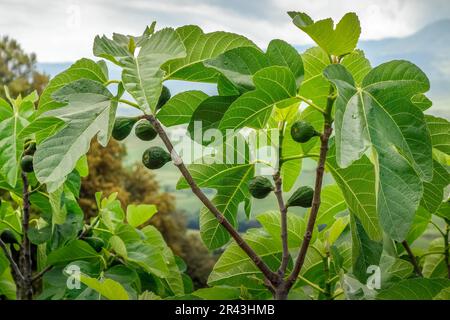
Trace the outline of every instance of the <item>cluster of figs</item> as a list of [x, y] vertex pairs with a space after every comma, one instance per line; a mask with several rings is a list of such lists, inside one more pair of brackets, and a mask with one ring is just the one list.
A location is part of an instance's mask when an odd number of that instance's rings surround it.
[[[310, 186], [300, 186], [291, 196], [286, 203], [286, 207], [299, 207], [308, 208], [312, 206], [314, 191]], [[320, 136], [320, 133], [316, 131], [310, 123], [303, 121], [296, 121], [291, 127], [291, 135], [293, 140], [299, 143], [305, 143], [316, 136]], [[254, 176], [249, 182], [249, 191], [252, 196], [257, 199], [265, 199], [274, 189], [274, 187], [269, 179], [263, 176]]]
[[[140, 119], [140, 117], [117, 117], [113, 129], [112, 134], [113, 138], [120, 141], [128, 137], [132, 130], [134, 130], [136, 137], [143, 141], [151, 141], [155, 139], [157, 135], [157, 132], [151, 123], [145, 119]], [[142, 162], [147, 168], [155, 170], [164, 166], [167, 162], [171, 161], [171, 157], [169, 153], [159, 146], [152, 146], [144, 151], [142, 158]], [[156, 107], [157, 110], [161, 108], [171, 97], [170, 90], [165, 86], [163, 86], [161, 94]]]

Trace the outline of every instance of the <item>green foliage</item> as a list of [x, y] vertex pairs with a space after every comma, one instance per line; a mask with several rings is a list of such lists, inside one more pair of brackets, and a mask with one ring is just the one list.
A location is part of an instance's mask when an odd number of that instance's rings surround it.
[[[52, 267], [44, 276], [40, 299], [154, 299], [158, 298], [227, 299], [231, 298], [266, 299], [273, 296], [267, 287], [267, 266], [282, 284], [300, 262], [299, 274], [293, 277], [288, 298], [309, 296], [318, 299], [442, 299], [448, 298], [449, 204], [446, 191], [450, 178], [448, 170], [450, 153], [449, 124], [446, 119], [424, 114], [432, 104], [425, 94], [429, 89], [428, 77], [415, 65], [405, 60], [389, 61], [373, 68], [362, 50], [356, 49], [361, 29], [356, 14], [348, 13], [335, 25], [331, 19], [314, 21], [305, 13], [289, 12], [294, 24], [312, 38], [317, 45], [301, 54], [291, 45], [281, 40], [272, 40], [264, 52], [244, 36], [223, 32], [204, 33], [197, 25], [155, 30], [154, 22], [138, 37], [117, 34], [94, 38], [94, 55], [112, 62], [121, 68], [121, 80], [109, 79], [106, 62], [81, 59], [51, 81], [43, 93], [36, 110], [37, 94], [0, 100], [0, 186], [11, 201], [0, 207], [0, 231], [18, 241], [27, 236], [37, 249], [37, 271]], [[138, 138], [148, 142], [156, 137], [156, 131], [165, 139], [163, 128], [151, 126], [148, 120], [159, 121], [166, 127], [185, 125], [191, 139], [204, 148], [203, 157], [186, 169], [178, 157], [157, 146], [148, 147], [141, 160], [148, 169], [159, 169], [172, 159], [183, 174], [177, 185], [178, 189], [192, 188], [198, 196], [201, 189], [215, 189], [211, 202], [224, 217], [206, 205], [200, 209], [200, 236], [209, 249], [223, 251], [207, 281], [210, 287], [194, 291], [192, 282], [184, 273], [187, 267], [168, 246], [160, 232], [148, 222], [159, 216], [155, 204], [121, 203], [118, 193], [96, 194], [96, 204], [89, 207], [96, 217], [83, 222], [86, 215], [79, 206], [81, 179], [89, 173], [86, 155], [94, 138], [104, 147], [113, 135], [118, 141], [128, 136], [138, 118], [116, 118], [118, 103], [125, 103], [140, 110], [146, 120], [139, 123], [135, 131]], [[315, 190], [306, 186], [298, 187], [284, 204], [283, 197], [276, 193], [281, 212], [253, 213], [251, 196], [264, 199], [274, 188], [270, 181], [260, 175], [259, 169], [270, 170], [285, 193], [297, 186], [305, 158], [317, 162]], [[217, 95], [211, 96], [195, 89], [172, 96], [163, 83], [167, 80], [179, 80], [217, 84]], [[255, 264], [257, 259], [230, 228], [237, 229], [240, 206], [248, 218], [254, 214], [260, 226], [247, 230], [242, 237], [262, 262]], [[0, 292], [10, 297], [12, 291], [9, 263], [3, 252], [0, 256]], [[122, 192], [142, 191], [145, 175], [138, 172], [128, 184], [114, 180], [108, 181]], [[407, 246], [428, 239], [423, 235], [432, 222], [442, 237], [430, 242], [427, 250]], [[74, 266], [80, 270], [82, 286], [76, 290], [69, 290], [65, 284]], [[28, 190], [33, 214], [30, 231], [20, 221], [27, 203]], [[259, 156], [254, 147], [278, 150], [274, 164]], [[200, 137], [209, 129], [215, 129], [224, 135]], [[296, 206], [310, 208], [300, 215], [291, 210]], [[379, 288], [368, 285], [375, 275], [379, 277]], [[335, 182], [321, 188], [323, 171], [326, 179]], [[108, 89], [110, 83], [118, 83], [116, 93]], [[122, 168], [108, 161], [110, 171]], [[246, 139], [253, 136], [265, 137], [267, 141]], [[202, 132], [197, 131], [197, 121], [202, 121]], [[321, 202], [312, 206], [313, 195]], [[135, 101], [121, 99], [126, 93]], [[199, 199], [207, 204], [206, 194]], [[108, 156], [121, 158], [119, 152]], [[239, 241], [230, 243], [231, 236]]]

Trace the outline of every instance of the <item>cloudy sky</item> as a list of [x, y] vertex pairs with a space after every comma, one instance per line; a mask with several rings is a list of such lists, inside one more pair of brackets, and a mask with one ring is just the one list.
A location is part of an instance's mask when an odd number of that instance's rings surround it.
[[91, 56], [91, 48], [93, 39], [96, 34], [109, 34], [116, 32], [139, 35], [146, 26], [156, 19], [159, 27], [168, 26], [175, 27], [186, 24], [198, 24], [206, 31], [225, 30], [246, 35], [263, 47], [273, 38], [280, 38], [295, 44], [305, 44], [309, 41], [291, 22], [286, 14], [287, 10], [305, 11], [315, 19], [330, 17], [338, 20], [346, 12], [353, 11], [359, 15], [362, 26], [362, 39], [379, 39], [389, 37], [402, 37], [413, 33], [428, 24], [438, 20], [450, 18], [450, 1], [446, 0], [267, 0], [122, 0], [42, 0], [38, 1], [24, 0], [0, 0], [0, 35], [9, 35], [19, 40], [26, 50], [36, 52], [40, 62], [52, 62], [73, 61], [82, 56]]

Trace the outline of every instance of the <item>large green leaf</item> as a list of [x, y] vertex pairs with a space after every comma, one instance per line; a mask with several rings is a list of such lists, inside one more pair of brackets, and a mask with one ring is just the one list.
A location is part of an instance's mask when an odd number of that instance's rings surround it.
[[84, 58], [77, 61], [66, 70], [54, 77], [48, 84], [40, 97], [38, 109], [38, 114], [41, 114], [47, 111], [64, 106], [64, 102], [56, 101], [52, 98], [52, 94], [69, 83], [81, 79], [88, 79], [102, 83], [106, 82], [108, 80], [101, 67], [95, 62], [89, 59]]
[[118, 64], [123, 68], [122, 77], [122, 81], [126, 90], [130, 93], [137, 102], [140, 109], [146, 113], [155, 112], [156, 107], [162, 88], [162, 84], [165, 74], [161, 67], [166, 62], [171, 60], [186, 57], [186, 50], [179, 36], [173, 29], [165, 28], [144, 39], [137, 56], [134, 55], [114, 41], [109, 39], [104, 36], [95, 38], [94, 47], [94, 54], [109, 59]]
[[430, 212], [425, 209], [421, 206], [420, 206], [417, 211], [414, 218], [411, 228], [408, 233], [405, 240], [407, 241], [407, 243], [411, 244], [423, 234], [427, 228], [431, 218], [431, 216]]
[[[288, 212], [287, 217], [288, 233], [288, 247], [291, 249], [299, 248], [303, 240], [304, 235], [306, 230], [306, 224], [303, 218], [293, 213]], [[275, 239], [281, 239], [280, 212], [278, 211], [270, 211], [257, 215], [256, 220], [260, 222], [264, 229], [266, 231]]]
[[334, 24], [332, 19], [330, 18], [314, 22], [307, 14], [300, 12], [289, 12], [290, 17], [292, 18], [295, 25], [310, 36], [316, 43], [330, 55], [341, 56], [352, 52], [356, 47], [361, 31], [359, 20], [355, 13], [347, 13], [339, 22], [334, 30]]
[[34, 165], [36, 176], [39, 181], [48, 185], [48, 191], [53, 192], [62, 184], [68, 174], [72, 172], [80, 158], [89, 150], [91, 139], [98, 134], [98, 139], [101, 145], [106, 146], [110, 137], [117, 107], [117, 102], [106, 88], [97, 82], [91, 80], [81, 79], [70, 84], [57, 91], [53, 97], [67, 102], [67, 106], [44, 113], [43, 117], [55, 117], [65, 122], [66, 126], [56, 134], [48, 138], [38, 145], [34, 158]]
[[[236, 243], [232, 243], [221, 256], [215, 265], [213, 270], [210, 275], [208, 281], [209, 285], [227, 284], [230, 285], [238, 285], [243, 276], [257, 275], [262, 276], [259, 270], [248, 256]], [[281, 261], [281, 244], [279, 240], [268, 236], [258, 230], [253, 229], [245, 234], [244, 238], [247, 242], [255, 251], [268, 265], [272, 270], [276, 270], [278, 268]]]
[[450, 123], [445, 119], [437, 117], [430, 115], [425, 115], [425, 119], [427, 123], [431, 136], [431, 141], [434, 148], [450, 156]]
[[[219, 141], [208, 141], [213, 139], [206, 134], [207, 129], [217, 129], [225, 113], [233, 102], [236, 100], [237, 96], [211, 96], [203, 101], [194, 112], [189, 122], [188, 129], [191, 138], [198, 143], [205, 145], [207, 145], [213, 142], [217, 145], [218, 143], [222, 142], [219, 136]], [[196, 124], [202, 125], [198, 129]], [[212, 134], [217, 132], [211, 131]]]
[[240, 47], [227, 51], [215, 58], [205, 61], [205, 66], [212, 68], [218, 71], [226, 77], [230, 81], [242, 92], [246, 92], [255, 88], [252, 78], [256, 72], [266, 67], [270, 66], [269, 60], [264, 53], [260, 49], [253, 47]]
[[[237, 212], [240, 203], [250, 196], [248, 189], [248, 182], [254, 175], [254, 164], [248, 163], [241, 164], [193, 164], [189, 166], [189, 171], [200, 188], [212, 188], [217, 190], [217, 194], [212, 200], [213, 204], [219, 209], [233, 226], [237, 227]], [[216, 249], [227, 243], [230, 238], [229, 233], [220, 225], [214, 215], [204, 206], [200, 213], [200, 230], [202, 238], [207, 247], [211, 249]], [[177, 189], [188, 188], [187, 182], [183, 179], [178, 182]]]
[[424, 182], [423, 185], [424, 189], [423, 193], [423, 197], [421, 201], [421, 205], [431, 213], [435, 213], [441, 204], [444, 199], [444, 189], [449, 185], [450, 179], [450, 175], [447, 169], [437, 161], [433, 161], [433, 179], [429, 182]]
[[67, 245], [50, 253], [47, 258], [47, 265], [66, 264], [71, 261], [80, 260], [94, 260], [102, 258], [89, 244], [83, 241], [79, 240], [74, 240]]
[[321, 197], [321, 204], [318, 213], [316, 223], [318, 225], [325, 224], [328, 228], [333, 223], [337, 214], [346, 210], [347, 207], [345, 201], [344, 197], [338, 185], [328, 185], [322, 188]]
[[127, 221], [131, 226], [136, 227], [137, 227], [148, 221], [153, 215], [157, 213], [157, 209], [155, 205], [149, 205], [145, 204], [135, 205], [131, 204], [133, 205], [128, 205], [126, 215]]
[[82, 274], [80, 277], [80, 281], [90, 288], [96, 291], [104, 297], [110, 300], [129, 300], [130, 298], [127, 292], [123, 286], [118, 282], [108, 278], [105, 278], [100, 280], [90, 277], [86, 275]]
[[161, 233], [153, 226], [147, 226], [141, 230], [146, 235], [146, 242], [150, 244], [155, 248], [161, 251], [167, 265], [169, 272], [166, 277], [167, 283], [170, 288], [175, 295], [180, 295], [184, 294], [184, 288], [182, 276], [179, 269], [174, 255], [172, 251], [168, 246], [165, 241]]
[[204, 100], [208, 98], [208, 95], [201, 91], [192, 90], [183, 92], [176, 95], [169, 100], [157, 114], [157, 118], [167, 127], [188, 123], [195, 111]]
[[435, 296], [439, 294], [441, 290], [445, 289], [450, 287], [450, 280], [446, 279], [432, 279], [419, 278], [415, 279], [410, 279], [404, 280], [386, 289], [379, 292], [376, 298], [382, 300], [432, 300]]
[[287, 107], [299, 101], [296, 97], [296, 85], [295, 78], [291, 70], [286, 67], [278, 66], [272, 66], [258, 71], [253, 77], [253, 81], [256, 87], [256, 90], [248, 92], [239, 97], [227, 110], [219, 126], [220, 130], [231, 129], [237, 129], [245, 127], [249, 127], [257, 129], [263, 128], [269, 119], [275, 105], [279, 107]]
[[185, 57], [165, 63], [162, 68], [165, 72], [165, 79], [171, 79], [202, 82], [215, 82], [217, 78], [217, 71], [204, 66], [203, 61], [213, 58], [225, 52], [234, 48], [246, 46], [256, 47], [256, 45], [245, 37], [236, 34], [225, 32], [214, 32], [205, 34], [198, 26], [188, 25], [175, 29], [183, 43], [187, 53]]
[[324, 74], [338, 89], [335, 114], [336, 126], [336, 158], [339, 165], [345, 168], [360, 157], [368, 148], [373, 147], [376, 151], [375, 159], [378, 183], [377, 190], [377, 208], [383, 228], [394, 240], [402, 241], [407, 233], [423, 193], [422, 180], [430, 181], [432, 177], [432, 162], [430, 137], [423, 114], [411, 101], [412, 96], [427, 91], [429, 87], [428, 79], [418, 67], [406, 61], [393, 61], [379, 66], [371, 70], [364, 79], [361, 87], [357, 87], [351, 74], [341, 65], [333, 65], [326, 68]]
[[374, 265], [379, 265], [380, 260], [383, 249], [383, 242], [370, 239], [356, 216], [352, 215], [351, 218], [352, 247], [352, 255], [353, 273], [360, 282], [365, 283], [370, 273], [368, 273], [368, 267]]
[[305, 73], [303, 81], [299, 91], [300, 95], [306, 97], [322, 108], [325, 109], [328, 97], [330, 93], [330, 84], [324, 76], [323, 71], [331, 62], [326, 52], [319, 47], [314, 47], [305, 51], [302, 55]]
[[8, 112], [11, 116], [5, 119], [0, 122], [0, 175], [4, 176], [8, 184], [13, 187], [16, 185], [18, 173], [18, 166], [23, 149], [23, 140], [18, 135], [22, 128], [27, 125], [27, 121], [21, 117], [19, 113], [15, 111], [13, 113], [12, 107], [8, 105], [9, 106], [0, 106], [0, 108], [9, 108]]
[[370, 238], [378, 240], [382, 238], [382, 233], [376, 208], [375, 187], [375, 172], [374, 167], [370, 160], [365, 156], [355, 162], [347, 168], [340, 168], [336, 162], [336, 150], [335, 145], [332, 141], [327, 159], [326, 166], [332, 175], [337, 184], [341, 190], [350, 212], [356, 215]]
[[448, 277], [448, 271], [445, 257], [444, 252], [444, 241], [438, 238], [432, 241], [431, 242], [428, 249], [428, 253], [434, 253], [423, 257], [423, 267], [422, 272], [425, 277], [429, 278], [433, 278]]

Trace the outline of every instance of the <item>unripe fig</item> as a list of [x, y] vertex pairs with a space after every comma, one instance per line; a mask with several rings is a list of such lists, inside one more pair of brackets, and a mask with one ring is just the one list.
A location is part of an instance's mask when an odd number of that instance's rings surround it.
[[26, 155], [22, 157], [21, 162], [21, 167], [23, 171], [29, 173], [34, 171], [33, 164], [33, 156], [29, 155]]
[[100, 252], [105, 245], [104, 241], [100, 238], [96, 237], [87, 237], [83, 238], [83, 241], [87, 242], [96, 252]]
[[142, 119], [144, 120], [139, 121], [136, 126], [135, 129], [135, 133], [138, 138], [144, 141], [150, 141], [154, 139], [157, 135], [157, 132], [149, 121]]
[[157, 110], [164, 106], [171, 97], [171, 93], [169, 89], [165, 86], [163, 85], [160, 97], [159, 98], [156, 108], [156, 110]]
[[147, 149], [144, 153], [142, 159], [143, 164], [148, 168], [151, 169], [158, 169], [165, 165], [167, 162], [171, 161], [171, 157], [170, 154], [160, 147], [156, 146]]
[[314, 128], [310, 123], [303, 121], [296, 121], [291, 127], [291, 135], [294, 141], [301, 143], [304, 143], [309, 141], [312, 137], [320, 135]]
[[258, 199], [262, 199], [266, 197], [274, 189], [272, 184], [270, 180], [268, 178], [261, 176], [257, 176], [252, 178], [249, 182], [249, 189], [250, 193], [254, 198]]
[[130, 134], [132, 129], [134, 125], [137, 121], [138, 119], [135, 117], [117, 117], [115, 121], [112, 133], [113, 138], [120, 141], [126, 138]]
[[11, 244], [18, 243], [18, 241], [15, 236], [13, 232], [7, 229], [5, 231], [4, 229], [2, 233], [1, 231], [0, 239], [6, 244]]
[[25, 150], [24, 153], [24, 155], [34, 155], [34, 154], [36, 150], [36, 144], [35, 142], [31, 142]]
[[314, 194], [314, 190], [311, 187], [307, 186], [302, 186], [297, 189], [291, 196], [288, 200], [286, 204], [286, 207], [298, 206], [301, 207], [308, 208], [312, 206], [312, 202]]

